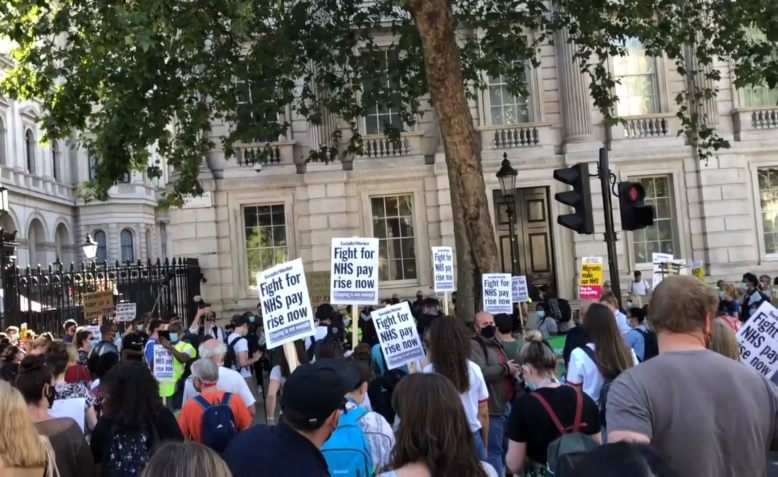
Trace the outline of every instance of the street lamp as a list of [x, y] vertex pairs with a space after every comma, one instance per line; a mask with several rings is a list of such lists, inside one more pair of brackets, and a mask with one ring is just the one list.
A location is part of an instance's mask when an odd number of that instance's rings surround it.
[[511, 272], [512, 276], [518, 275], [518, 264], [517, 262], [518, 252], [516, 248], [516, 242], [514, 226], [515, 194], [516, 182], [518, 171], [513, 168], [508, 160], [507, 153], [504, 152], [500, 170], [495, 174], [500, 182], [503, 198], [506, 204], [507, 210], [509, 230], [509, 237], [511, 264]]
[[84, 244], [82, 244], [82, 249], [84, 254], [88, 261], [92, 261], [96, 258], [98, 245], [92, 238], [89, 234], [86, 234], [86, 238]]

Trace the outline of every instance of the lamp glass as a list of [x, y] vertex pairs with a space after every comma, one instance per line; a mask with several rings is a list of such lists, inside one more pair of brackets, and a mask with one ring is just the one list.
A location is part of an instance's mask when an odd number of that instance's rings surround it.
[[504, 196], [509, 196], [514, 193], [518, 172], [512, 168], [507, 158], [504, 158], [502, 162], [500, 170], [498, 171], [496, 175], [500, 182], [501, 189]]
[[98, 245], [92, 239], [88, 234], [86, 240], [82, 247], [84, 254], [88, 260], [92, 260], [96, 257]]

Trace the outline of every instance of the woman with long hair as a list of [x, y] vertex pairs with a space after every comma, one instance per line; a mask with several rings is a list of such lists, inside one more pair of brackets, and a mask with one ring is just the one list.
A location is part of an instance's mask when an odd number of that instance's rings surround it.
[[719, 313], [734, 317], [738, 317], [740, 312], [740, 305], [737, 296], [736, 287], [731, 283], [722, 283], [719, 295], [719, 302], [718, 311]]
[[89, 446], [79, 426], [72, 418], [66, 417], [55, 418], [48, 413], [53, 401], [54, 388], [52, 374], [43, 356], [29, 356], [22, 361], [19, 375], [16, 381], [16, 386], [24, 397], [31, 417], [39, 433], [49, 438], [54, 451], [57, 466], [61, 477], [89, 477], [97, 475]]
[[88, 358], [92, 348], [93, 338], [93, 334], [91, 330], [84, 327], [82, 327], [77, 329], [73, 344], [75, 345], [78, 353], [78, 364], [85, 366], [87, 366]]
[[[524, 469], [543, 470], [547, 462], [547, 448], [552, 441], [560, 437], [563, 431], [555, 423], [559, 422], [563, 427], [578, 426], [581, 432], [592, 436], [598, 442], [600, 438], [599, 408], [593, 400], [576, 387], [561, 384], [556, 376], [557, 359], [553, 350], [538, 330], [525, 333], [526, 344], [519, 351], [518, 358], [524, 379], [532, 394], [523, 394], [514, 401], [508, 421], [508, 436], [509, 442], [506, 457], [506, 466], [513, 472], [518, 472]], [[576, 413], [579, 402], [581, 406], [581, 417], [576, 422]]]
[[155, 452], [142, 473], [140, 477], [188, 477], [197, 475], [207, 477], [233, 477], [227, 465], [217, 453], [202, 444], [189, 440], [180, 442], [173, 441], [162, 444]]
[[468, 337], [466, 328], [457, 321], [453, 319], [440, 318], [433, 321], [427, 331], [428, 357], [431, 362], [422, 369], [424, 373], [438, 373], [449, 380], [459, 394], [469, 427], [474, 439], [477, 456], [484, 461], [487, 457], [485, 444], [488, 440], [488, 425], [489, 421], [488, 402], [489, 396], [487, 386], [480, 367], [469, 359], [470, 349], [470, 341]]
[[735, 331], [728, 321], [718, 316], [714, 321], [709, 349], [736, 361], [741, 361], [740, 350]]
[[582, 390], [595, 401], [599, 402], [601, 389], [604, 383], [613, 380], [623, 371], [639, 363], [634, 352], [627, 347], [617, 325], [613, 312], [609, 307], [602, 304], [597, 303], [590, 306], [583, 318], [583, 329], [587, 339], [587, 344], [572, 351], [567, 372], [567, 382], [574, 385], [581, 386]]
[[[400, 419], [400, 424], [396, 434], [396, 441], [389, 467], [393, 470], [380, 474], [380, 477], [496, 477], [497, 473], [488, 463], [479, 461], [476, 454], [474, 435], [456, 391], [450, 380], [437, 374], [416, 373], [405, 377], [399, 382], [392, 396], [392, 405]], [[436, 322], [445, 321], [439, 318]]]
[[[280, 353], [278, 363], [270, 371], [268, 384], [266, 414], [266, 422], [271, 425], [275, 423], [275, 416], [278, 396], [286, 380], [290, 374], [290, 368], [285, 353]], [[299, 364], [305, 364], [308, 362], [307, 355], [304, 345], [304, 341], [298, 339], [294, 344]]]
[[94, 461], [101, 466], [104, 475], [113, 475], [118, 472], [125, 476], [137, 476], [148, 461], [155, 445], [164, 440], [184, 440], [173, 413], [164, 406], [160, 397], [157, 381], [152, 375], [147, 366], [138, 361], [125, 361], [115, 366], [106, 376], [103, 381], [105, 398], [103, 412], [95, 428], [90, 443]]
[[47, 438], [38, 434], [28, 413], [27, 406], [21, 393], [9, 383], [0, 380], [0, 474], [4, 477], [37, 477], [41, 476], [52, 477], [56, 474], [56, 464], [52, 449]]
[[92, 377], [86, 365], [79, 364], [79, 353], [74, 344], [67, 344], [66, 347], [67, 353], [69, 358], [65, 374], [65, 383], [84, 383], [89, 389], [92, 379]]
[[66, 372], [68, 367], [76, 361], [74, 353], [68, 351], [68, 345], [58, 339], [50, 343], [45, 358], [48, 365], [53, 375], [54, 390], [53, 401], [72, 399], [84, 399], [84, 412], [86, 429], [93, 429], [97, 421], [97, 417], [93, 406], [94, 400], [87, 386], [82, 382], [70, 383], [66, 381]]

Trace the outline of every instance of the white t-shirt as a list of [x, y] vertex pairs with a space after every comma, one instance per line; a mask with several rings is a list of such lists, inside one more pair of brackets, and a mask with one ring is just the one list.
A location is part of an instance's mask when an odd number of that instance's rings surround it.
[[271, 370], [269, 376], [269, 381], [275, 380], [279, 382], [280, 387], [283, 387], [286, 379], [282, 374], [281, 366], [276, 364]]
[[[252, 405], [257, 401], [242, 375], [234, 370], [221, 366], [218, 371], [219, 373], [217, 384], [217, 389], [239, 395], [247, 407]], [[198, 394], [193, 384], [191, 375], [186, 381], [183, 397], [183, 403], [193, 398]]]
[[[488, 401], [489, 396], [488, 389], [480, 367], [472, 361], [467, 360], [470, 386], [467, 392], [460, 393], [460, 397], [472, 432], [480, 430], [482, 426], [478, 418], [478, 407], [480, 402]], [[430, 363], [422, 369], [424, 373], [435, 373], [434, 363]]]
[[[575, 385], [582, 385], [582, 390], [597, 403], [599, 401], [601, 388], [605, 380], [594, 362], [582, 348], [575, 348], [570, 355], [570, 359], [566, 377], [567, 383]], [[633, 361], [633, 365], [638, 365], [638, 360], [633, 350], [629, 349]], [[592, 343], [586, 343], [591, 350], [595, 350], [595, 345]]]
[[[316, 342], [322, 341], [327, 336], [328, 330], [328, 326], [324, 325], [317, 325], [315, 328], [315, 333], [314, 335]], [[313, 342], [310, 337], [305, 339], [305, 349], [307, 350], [312, 346]]]
[[[233, 347], [235, 352], [236, 362], [237, 363], [238, 359], [238, 355], [242, 352], [246, 352], [248, 355], [248, 343], [247, 338], [243, 337], [237, 341]], [[241, 376], [245, 377], [251, 377], [251, 372], [249, 368], [245, 367], [241, 368], [236, 364], [233, 369], [240, 372]], [[236, 338], [241, 336], [234, 332], [229, 335], [227, 342], [228, 345], [233, 342]]]
[[644, 280], [637, 282], [633, 280], [631, 283], [631, 293], [637, 296], [646, 296], [649, 288], [647, 282]]

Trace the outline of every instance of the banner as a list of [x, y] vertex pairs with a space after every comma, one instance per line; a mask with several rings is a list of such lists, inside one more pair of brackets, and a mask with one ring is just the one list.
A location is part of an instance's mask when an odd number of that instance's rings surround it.
[[330, 271], [321, 271], [319, 272], [306, 272], [305, 275], [309, 293], [311, 304], [314, 309], [320, 305], [325, 303], [329, 303], [331, 291], [330, 286]]
[[352, 305], [373, 305], [378, 304], [379, 260], [379, 240], [375, 238], [333, 238], [331, 250], [331, 304]]
[[658, 253], [653, 253], [652, 256], [653, 269], [652, 288], [656, 289], [657, 285], [662, 281], [664, 277], [667, 273], [663, 273], [662, 268], [662, 264], [668, 262], [672, 262], [674, 258], [672, 254]]
[[82, 302], [84, 314], [84, 318], [87, 320], [94, 320], [99, 318], [104, 315], [112, 313], [114, 309], [114, 296], [112, 291], [108, 290], [84, 294], [82, 297]]
[[395, 305], [373, 311], [371, 314], [386, 363], [388, 369], [394, 369], [424, 358], [425, 355], [421, 340], [418, 335], [417, 326], [407, 302], [402, 302]]
[[766, 301], [758, 309], [740, 329], [737, 334], [742, 362], [752, 367], [769, 380], [778, 371], [778, 310]]
[[603, 257], [583, 257], [581, 266], [579, 292], [579, 299], [598, 299], [602, 296], [603, 274]]
[[432, 247], [434, 292], [437, 293], [446, 293], [456, 291], [454, 280], [454, 268], [453, 251], [451, 247]]
[[699, 280], [704, 283], [704, 275], [705, 277], [704, 265], [702, 261], [692, 261], [692, 267], [691, 271], [693, 276], [694, 276]]
[[136, 308], [136, 303], [120, 303], [116, 305], [115, 320], [119, 322], [129, 322], [134, 321], [137, 315]]
[[482, 274], [483, 306], [483, 310], [492, 314], [512, 314], [513, 310], [512, 295], [512, 278], [510, 274], [492, 273], [492, 274]]
[[525, 302], [529, 301], [529, 295], [527, 283], [526, 276], [513, 276], [512, 279], [512, 301], [515, 303]]
[[173, 356], [171, 352], [166, 349], [161, 345], [155, 344], [153, 347], [153, 375], [158, 380], [172, 380], [174, 377]]
[[310, 336], [314, 334], [314, 313], [311, 306], [302, 259], [299, 258], [257, 273], [257, 279], [260, 301], [262, 305], [263, 319], [267, 348], [271, 349], [296, 340]]

